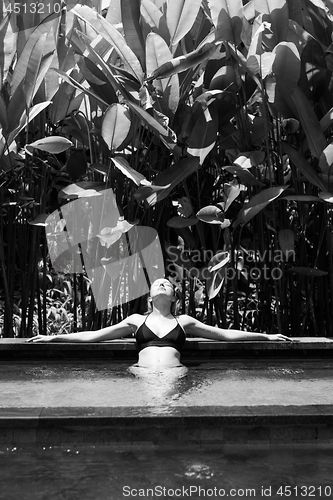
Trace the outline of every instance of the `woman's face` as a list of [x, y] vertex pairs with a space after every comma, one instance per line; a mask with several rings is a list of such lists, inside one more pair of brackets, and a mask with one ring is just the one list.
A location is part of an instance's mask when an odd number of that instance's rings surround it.
[[158, 295], [165, 295], [171, 298], [173, 298], [175, 294], [174, 293], [174, 288], [172, 284], [171, 284], [169, 280], [162, 278], [153, 282], [150, 289], [150, 294], [151, 298], [152, 298]]

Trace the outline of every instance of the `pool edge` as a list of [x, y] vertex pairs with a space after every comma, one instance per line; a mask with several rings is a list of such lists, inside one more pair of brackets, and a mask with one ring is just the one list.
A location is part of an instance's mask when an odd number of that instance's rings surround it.
[[130, 407], [98, 408], [81, 407], [73, 408], [0, 408], [0, 445], [14, 446], [36, 444], [45, 446], [50, 445], [75, 444], [94, 444], [98, 443], [126, 445], [198, 445], [202, 446], [213, 445], [246, 444], [333, 444], [333, 405], [275, 406], [257, 406], [237, 407], [174, 407], [171, 413], [167, 413], [165, 408]]

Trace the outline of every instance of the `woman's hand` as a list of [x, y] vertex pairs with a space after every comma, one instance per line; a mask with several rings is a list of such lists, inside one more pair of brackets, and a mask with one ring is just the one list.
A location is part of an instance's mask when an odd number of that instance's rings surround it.
[[52, 341], [55, 337], [56, 336], [44, 335], [39, 335], [32, 337], [28, 339], [27, 338], [27, 342], [52, 342]]
[[289, 341], [294, 342], [295, 340], [286, 336], [285, 336], [281, 334], [267, 334], [267, 339], [273, 341]]

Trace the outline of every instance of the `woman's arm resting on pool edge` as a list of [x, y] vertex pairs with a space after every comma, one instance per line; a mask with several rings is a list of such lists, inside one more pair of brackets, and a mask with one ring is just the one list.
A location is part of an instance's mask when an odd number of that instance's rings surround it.
[[182, 323], [184, 326], [186, 332], [194, 335], [212, 340], [228, 341], [251, 340], [271, 340], [292, 341], [292, 339], [280, 334], [270, 334], [251, 332], [243, 331], [232, 329], [224, 329], [207, 325], [189, 316], [185, 315], [184, 314]]
[[119, 323], [96, 331], [88, 331], [66, 334], [62, 334], [54, 336], [42, 335], [38, 335], [27, 340], [29, 342], [97, 342], [118, 339], [128, 335], [136, 329], [140, 315], [133, 314]]

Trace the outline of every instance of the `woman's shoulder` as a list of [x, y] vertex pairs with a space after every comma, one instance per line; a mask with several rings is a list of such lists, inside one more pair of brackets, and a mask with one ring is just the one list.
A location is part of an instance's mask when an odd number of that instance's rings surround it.
[[186, 314], [180, 314], [182, 315], [177, 315], [175, 316], [178, 321], [183, 328], [191, 324], [192, 321], [193, 323], [193, 318], [190, 316]]
[[135, 313], [127, 317], [127, 321], [131, 326], [135, 326], [137, 328], [140, 326], [145, 319], [147, 315]]

